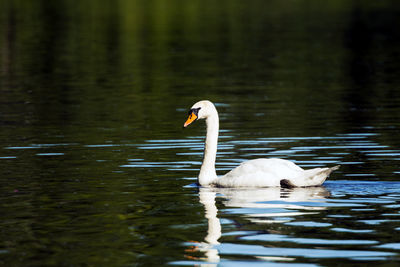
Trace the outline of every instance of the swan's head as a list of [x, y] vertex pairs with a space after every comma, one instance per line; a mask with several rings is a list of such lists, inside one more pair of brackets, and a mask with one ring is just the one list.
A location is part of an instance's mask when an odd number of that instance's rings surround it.
[[211, 115], [216, 113], [216, 109], [213, 103], [207, 100], [203, 100], [194, 104], [191, 108], [188, 113], [188, 118], [184, 124], [184, 127], [186, 127], [192, 123], [193, 122], [199, 119], [206, 119]]

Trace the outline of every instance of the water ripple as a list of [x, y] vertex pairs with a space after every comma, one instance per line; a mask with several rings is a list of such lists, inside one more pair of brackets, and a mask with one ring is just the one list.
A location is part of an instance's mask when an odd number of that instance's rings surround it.
[[315, 258], [347, 258], [356, 260], [360, 258], [375, 260], [379, 257], [379, 259], [383, 260], [391, 256], [395, 256], [395, 253], [378, 251], [351, 250], [323, 249], [316, 249], [296, 248], [274, 247], [266, 247], [258, 245], [250, 245], [227, 243], [223, 243], [225, 244], [218, 245], [217, 248], [222, 255], [227, 255], [270, 256], [287, 256], [292, 257]]
[[[205, 209], [208, 222], [208, 229], [205, 240], [214, 240], [212, 244], [202, 243], [189, 243], [198, 250], [220, 257], [252, 257], [256, 259], [267, 259], [272, 262], [287, 261], [303, 259], [333, 259], [342, 258], [356, 262], [365, 261], [384, 261], [398, 256], [399, 244], [394, 236], [393, 231], [399, 230], [400, 221], [396, 215], [400, 215], [400, 208], [397, 204], [400, 200], [400, 182], [356, 181], [329, 181], [326, 187], [285, 189], [275, 188], [240, 189], [219, 188], [209, 189], [200, 187], [200, 201]], [[222, 229], [218, 224], [218, 217], [223, 217], [226, 223]], [[221, 203], [218, 199], [222, 200], [222, 204], [217, 207], [215, 203]], [[361, 192], [368, 192], [367, 196]]]
[[[379, 163], [382, 159], [386, 160], [386, 166], [395, 166], [400, 158], [400, 150], [394, 149], [387, 145], [379, 143], [376, 139], [379, 134], [374, 132], [354, 133], [346, 133], [323, 137], [318, 136], [298, 137], [282, 137], [246, 139], [231, 135], [227, 135], [227, 131], [221, 131], [220, 140], [218, 147], [218, 169], [222, 174], [235, 167], [241, 162], [247, 159], [277, 157], [290, 160], [305, 168], [330, 166], [339, 164], [343, 167], [336, 172], [336, 176], [341, 174], [349, 178], [357, 178], [378, 179], [385, 175], [396, 175], [400, 176], [400, 172], [392, 168], [387, 168], [370, 172], [371, 168], [380, 167]], [[196, 160], [192, 163], [168, 162], [161, 165], [144, 160], [149, 163], [142, 166], [147, 168], [164, 166], [167, 170], [182, 171], [193, 170], [199, 167], [197, 161], [201, 161], [204, 148], [204, 136], [193, 136], [182, 139], [160, 139], [148, 140], [144, 143], [134, 145], [138, 150], [168, 154], [172, 150], [176, 155]], [[139, 167], [139, 164], [128, 164], [121, 164], [122, 167]], [[94, 148], [99, 145], [90, 145]], [[358, 158], [354, 155], [363, 155]], [[392, 165], [388, 161], [393, 161]]]

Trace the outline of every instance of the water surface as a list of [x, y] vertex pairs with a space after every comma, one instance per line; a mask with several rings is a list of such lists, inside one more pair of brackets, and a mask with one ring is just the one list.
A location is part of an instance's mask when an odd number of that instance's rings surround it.
[[[167, 1], [91, 1], [5, 1], [0, 2], [0, 189], [0, 266], [80, 266], [243, 265], [305, 265], [316, 266], [378, 264], [397, 265], [399, 261], [400, 199], [399, 184], [400, 136], [400, 59], [400, 6], [392, 1], [271, 1]], [[200, 99], [210, 99], [216, 104], [220, 117], [220, 140], [218, 148], [217, 171], [221, 175], [246, 160], [261, 157], [277, 157], [291, 160], [305, 168], [341, 165], [323, 187], [306, 189], [207, 189], [193, 186], [202, 161], [204, 122], [199, 122], [182, 131], [189, 107]]]

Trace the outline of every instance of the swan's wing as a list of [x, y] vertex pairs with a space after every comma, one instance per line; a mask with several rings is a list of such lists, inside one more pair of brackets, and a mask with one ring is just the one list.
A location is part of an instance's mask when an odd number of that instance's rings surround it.
[[257, 159], [244, 162], [234, 169], [215, 181], [215, 184], [225, 187], [267, 187], [280, 186], [280, 181], [283, 179], [293, 179], [301, 174], [304, 170], [290, 161], [281, 159], [271, 158], [273, 159]]

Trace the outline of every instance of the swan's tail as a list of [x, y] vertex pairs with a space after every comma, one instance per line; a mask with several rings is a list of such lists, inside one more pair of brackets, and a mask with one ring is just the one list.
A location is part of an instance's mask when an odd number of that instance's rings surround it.
[[319, 186], [323, 184], [327, 178], [331, 173], [332, 172], [338, 169], [339, 169], [340, 165], [339, 165], [329, 168], [316, 168], [308, 170], [306, 170], [296, 179], [287, 180], [289, 179], [283, 179], [280, 183], [282, 187], [290, 188], [295, 187], [306, 187]]
[[320, 168], [308, 170], [305, 171], [306, 175], [305, 183], [307, 184], [303, 186], [318, 186], [322, 185], [332, 172], [340, 168], [340, 165], [335, 166], [330, 168]]

